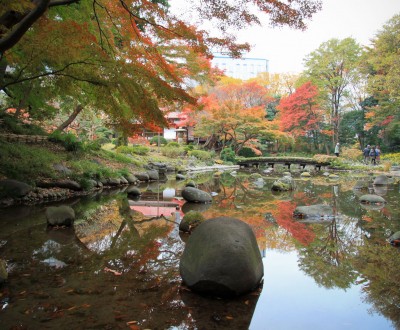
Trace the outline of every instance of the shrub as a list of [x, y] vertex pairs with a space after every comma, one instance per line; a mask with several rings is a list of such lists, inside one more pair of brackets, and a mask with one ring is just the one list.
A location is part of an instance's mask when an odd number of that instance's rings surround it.
[[345, 159], [355, 161], [362, 161], [363, 157], [363, 153], [360, 149], [354, 148], [349, 148], [343, 147], [341, 152], [340, 153], [340, 157], [342, 157]]
[[91, 141], [86, 141], [82, 146], [84, 151], [99, 151], [101, 148], [101, 141], [99, 140], [95, 140]]
[[150, 144], [153, 144], [158, 145], [158, 140], [160, 143], [160, 145], [166, 145], [168, 142], [164, 137], [160, 136], [155, 136], [150, 139]]
[[394, 165], [400, 165], [400, 153], [391, 153], [389, 154], [384, 154], [381, 156], [381, 160], [388, 161], [392, 163]]
[[170, 142], [166, 145], [169, 147], [180, 147], [180, 144], [177, 142], [171, 141], [173, 142]]
[[254, 151], [252, 148], [247, 147], [243, 147], [239, 152], [238, 155], [244, 157], [248, 158], [249, 157], [256, 157], [258, 156]]
[[182, 156], [186, 153], [185, 152], [184, 148], [181, 147], [169, 146], [169, 144], [165, 146], [161, 149], [162, 156], [163, 155], [167, 157], [174, 158], [181, 156]]
[[229, 147], [227, 147], [223, 149], [220, 154], [220, 158], [225, 162], [230, 162], [234, 163], [236, 161], [236, 157], [234, 151]]
[[117, 147], [116, 152], [119, 153], [134, 155], [146, 155], [149, 153], [150, 149], [149, 147], [141, 145], [134, 145], [132, 146], [121, 146]]
[[185, 151], [188, 153], [190, 152], [188, 151], [194, 150], [194, 146], [192, 145], [187, 145], [185, 146], [184, 147]]
[[49, 139], [51, 141], [60, 144], [68, 151], [78, 151], [82, 149], [82, 143], [78, 141], [76, 136], [74, 134], [70, 133], [63, 133], [62, 131], [56, 130], [50, 134]]
[[208, 160], [212, 158], [212, 154], [210, 152], [202, 150], [192, 150], [188, 152], [189, 157], [190, 156], [193, 156], [197, 158], [197, 159], [204, 160]]

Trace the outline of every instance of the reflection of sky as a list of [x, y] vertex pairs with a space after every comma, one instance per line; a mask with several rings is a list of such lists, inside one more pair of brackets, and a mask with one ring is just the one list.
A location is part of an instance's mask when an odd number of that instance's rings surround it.
[[296, 252], [282, 253], [267, 249], [266, 256], [263, 260], [264, 264], [264, 285], [251, 322], [250, 330], [309, 329], [322, 329], [327, 330], [332, 329], [336, 330], [340, 329], [380, 329], [392, 329], [391, 323], [378, 314], [369, 314], [367, 310], [372, 307], [363, 303], [359, 288], [354, 286], [347, 290], [333, 289], [326, 289], [317, 285], [312, 278], [304, 274], [297, 266], [298, 260]]

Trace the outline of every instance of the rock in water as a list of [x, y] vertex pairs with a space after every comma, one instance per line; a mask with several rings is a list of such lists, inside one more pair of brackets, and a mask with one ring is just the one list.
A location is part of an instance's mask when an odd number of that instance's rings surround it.
[[210, 295], [227, 297], [240, 295], [251, 291], [258, 287], [263, 277], [263, 265], [261, 255], [257, 243], [256, 238], [250, 226], [238, 219], [226, 217], [219, 217], [202, 222], [189, 238], [180, 262], [180, 273], [182, 277], [183, 283], [194, 291], [204, 294]]
[[48, 207], [45, 212], [47, 220], [47, 224], [51, 226], [72, 226], [75, 219], [75, 213], [74, 211], [71, 207], [64, 205], [57, 207]]
[[200, 203], [208, 203], [212, 202], [212, 198], [210, 194], [199, 189], [191, 187], [186, 187], [182, 190], [181, 194], [184, 199], [189, 202]]

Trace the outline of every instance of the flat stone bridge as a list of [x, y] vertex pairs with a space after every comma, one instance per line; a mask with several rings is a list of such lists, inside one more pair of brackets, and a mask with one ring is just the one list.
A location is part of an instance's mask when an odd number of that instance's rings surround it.
[[304, 169], [308, 165], [314, 166], [315, 170], [321, 170], [321, 167], [330, 165], [330, 162], [324, 162], [318, 161], [312, 158], [294, 157], [254, 157], [250, 158], [241, 158], [237, 159], [237, 164], [241, 167], [258, 167], [262, 164], [266, 164], [274, 168], [274, 164], [282, 164], [286, 166], [290, 169], [290, 165], [297, 164]]

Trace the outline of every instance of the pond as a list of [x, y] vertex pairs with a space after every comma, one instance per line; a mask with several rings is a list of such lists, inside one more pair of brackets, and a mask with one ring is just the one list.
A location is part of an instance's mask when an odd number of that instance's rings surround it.
[[[283, 175], [278, 170], [261, 178], [240, 172], [234, 175], [226, 173], [216, 177], [211, 173], [193, 177], [200, 189], [213, 193], [213, 204], [188, 204], [179, 195], [185, 183], [172, 179], [164, 183], [153, 183], [139, 186], [143, 194], [140, 200], [152, 202], [139, 204], [127, 198], [126, 188], [106, 191], [79, 199], [62, 202], [74, 208], [77, 218], [74, 229], [47, 229], [44, 211], [48, 205], [24, 206], [0, 209], [0, 257], [8, 262], [9, 280], [0, 287], [0, 329], [311, 329], [400, 329], [400, 251], [386, 242], [392, 233], [400, 230], [399, 184], [354, 190], [355, 181], [372, 179], [367, 173], [353, 174], [339, 172], [339, 179], [332, 180], [319, 173], [308, 179], [302, 179], [298, 173], [294, 173], [296, 188], [293, 192], [277, 193], [270, 192], [273, 181]], [[202, 297], [182, 286], [179, 271], [179, 259], [188, 236], [179, 232], [177, 222], [190, 209], [200, 210], [206, 217], [229, 216], [241, 219], [252, 227], [257, 238], [264, 265], [264, 285], [256, 292], [230, 300]], [[325, 204], [332, 206], [334, 217], [320, 221], [300, 221], [293, 218], [295, 206]], [[373, 209], [359, 203], [359, 197], [369, 192], [380, 194], [387, 202], [383, 207]], [[176, 211], [171, 205], [178, 205], [180, 210]]]

